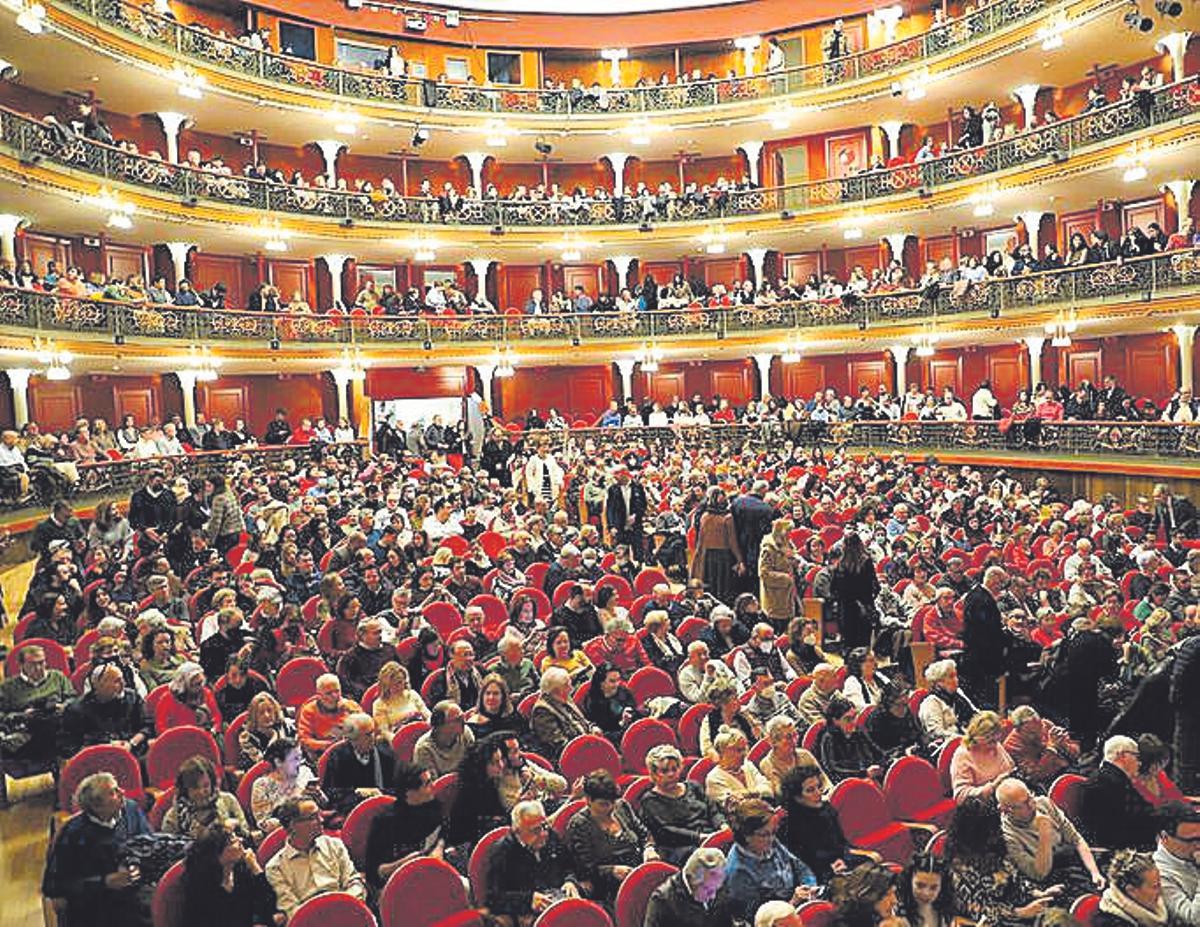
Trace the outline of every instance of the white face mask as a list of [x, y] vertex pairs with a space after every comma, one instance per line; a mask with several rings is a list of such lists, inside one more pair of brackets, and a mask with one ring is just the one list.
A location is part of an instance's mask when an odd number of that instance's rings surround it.
[[773, 644], [772, 642], [760, 642], [758, 646], [760, 651], [765, 654], [769, 654], [772, 648]]

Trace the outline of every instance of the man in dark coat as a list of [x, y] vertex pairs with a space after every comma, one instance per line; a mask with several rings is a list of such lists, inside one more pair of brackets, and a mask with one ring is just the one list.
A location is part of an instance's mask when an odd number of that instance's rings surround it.
[[1200, 635], [1194, 635], [1183, 642], [1178, 648], [1171, 673], [1170, 688], [1170, 701], [1175, 710], [1174, 733], [1175, 781], [1186, 794], [1196, 794], [1193, 790], [1200, 786]]
[[376, 740], [376, 726], [371, 716], [361, 712], [348, 715], [343, 724], [345, 739], [331, 748], [321, 783], [322, 790], [335, 810], [345, 814], [362, 801], [391, 790], [394, 776], [395, 758], [386, 742]]
[[292, 429], [288, 421], [286, 409], [278, 408], [275, 414], [275, 418], [269, 423], [264, 436], [264, 443], [270, 445], [283, 445], [288, 443], [292, 433]]
[[1078, 825], [1091, 844], [1111, 850], [1126, 848], [1149, 850], [1155, 846], [1157, 826], [1153, 808], [1135, 788], [1132, 778], [1138, 771], [1138, 746], [1136, 741], [1126, 735], [1116, 735], [1105, 741], [1102, 762], [1099, 768], [1081, 787]]
[[763, 499], [770, 485], [762, 480], [754, 482], [750, 492], [742, 495], [732, 501], [730, 509], [739, 546], [744, 556], [747, 571], [739, 583], [745, 590], [757, 593], [759, 588], [758, 563], [762, 539], [770, 532], [775, 512]]
[[1066, 692], [1068, 703], [1069, 728], [1080, 742], [1083, 749], [1087, 752], [1095, 745], [1101, 723], [1098, 701], [1098, 687], [1101, 680], [1115, 677], [1117, 670], [1117, 655], [1110, 636], [1095, 628], [1090, 619], [1082, 618], [1072, 623], [1072, 632], [1069, 638], [1060, 645], [1066, 648]]
[[1153, 489], [1154, 513], [1150, 521], [1148, 532], [1152, 537], [1162, 531], [1168, 540], [1176, 529], [1184, 530], [1188, 538], [1197, 536], [1197, 511], [1195, 505], [1184, 496], [1172, 494], [1166, 484], [1156, 484]]
[[362, 619], [357, 626], [357, 640], [354, 646], [341, 657], [337, 665], [337, 674], [342, 683], [344, 693], [347, 697], [361, 702], [367, 689], [378, 680], [379, 672], [383, 665], [389, 662], [400, 662], [393, 644], [383, 642], [384, 620], [377, 617]]
[[733, 927], [733, 911], [724, 888], [726, 856], [716, 848], [699, 848], [692, 853], [682, 870], [672, 875], [655, 890], [648, 903], [643, 927]]
[[75, 517], [69, 503], [64, 500], [58, 500], [53, 503], [49, 517], [35, 527], [30, 545], [30, 549], [44, 558], [48, 557], [51, 541], [64, 540], [73, 546], [84, 538], [84, 532], [79, 519]]
[[1006, 671], [1009, 640], [997, 601], [1008, 579], [1006, 571], [999, 567], [989, 567], [984, 574], [982, 582], [968, 591], [963, 603], [963, 655], [959, 662], [961, 673], [977, 703], [996, 704], [996, 680]]
[[610, 537], [610, 546], [624, 544], [629, 546], [633, 562], [642, 562], [644, 533], [643, 528], [647, 505], [644, 487], [638, 482], [634, 482], [628, 469], [622, 466], [614, 472], [615, 482], [608, 487], [604, 510], [604, 526]]
[[487, 881], [486, 904], [491, 914], [507, 916], [515, 924], [529, 921], [555, 901], [568, 897], [579, 897], [581, 893], [568, 850], [548, 824], [543, 806], [536, 801], [518, 803], [513, 810], [514, 824], [511, 831], [495, 845]]
[[177, 498], [165, 485], [165, 477], [161, 470], [152, 470], [144, 486], [133, 493], [130, 500], [128, 519], [131, 528], [135, 530], [144, 530], [152, 534], [155, 540], [162, 541], [169, 536], [177, 521]]

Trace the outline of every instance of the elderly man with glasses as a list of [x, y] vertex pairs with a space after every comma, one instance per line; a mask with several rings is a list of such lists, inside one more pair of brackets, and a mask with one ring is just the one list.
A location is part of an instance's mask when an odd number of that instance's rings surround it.
[[581, 893], [568, 851], [549, 825], [544, 807], [540, 801], [523, 801], [514, 806], [511, 813], [511, 831], [501, 839], [494, 850], [487, 885], [487, 906], [492, 915], [506, 927], [527, 927], [549, 906], [564, 898], [579, 897]]
[[285, 844], [266, 865], [266, 878], [275, 892], [279, 909], [290, 919], [297, 908], [310, 898], [332, 892], [344, 893], [365, 900], [366, 885], [362, 875], [356, 871], [347, 849], [339, 838], [324, 833], [320, 809], [315, 801], [308, 799], [290, 799], [277, 809], [276, 816], [288, 834]]
[[1137, 743], [1132, 737], [1117, 735], [1106, 739], [1103, 748], [1103, 760], [1098, 769], [1082, 786], [1079, 813], [1081, 829], [1093, 844], [1112, 850], [1127, 848], [1146, 850], [1154, 847], [1156, 826], [1152, 806], [1140, 795], [1133, 782], [1139, 768], [1139, 752]]
[[1010, 777], [999, 784], [995, 793], [1001, 816], [1001, 827], [1009, 857], [1021, 873], [1042, 887], [1058, 884], [1067, 886], [1066, 896], [1072, 897], [1104, 890], [1105, 880], [1098, 868], [1090, 847], [1072, 823], [1050, 799], [1044, 796], [1033, 796], [1026, 784], [1019, 779]]

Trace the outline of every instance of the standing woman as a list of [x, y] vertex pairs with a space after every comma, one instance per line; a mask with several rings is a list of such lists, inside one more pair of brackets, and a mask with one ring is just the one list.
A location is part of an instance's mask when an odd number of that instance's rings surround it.
[[224, 475], [214, 473], [207, 478], [211, 491], [210, 498], [211, 512], [205, 528], [205, 535], [209, 541], [222, 556], [237, 545], [240, 535], [246, 530], [241, 508], [233, 494], [227, 487]]
[[847, 533], [842, 541], [843, 549], [842, 556], [834, 569], [831, 584], [831, 593], [838, 602], [843, 646], [847, 648], [869, 647], [877, 619], [874, 602], [880, 587], [873, 562], [858, 533]]
[[216, 923], [226, 927], [251, 927], [258, 924], [274, 924], [276, 896], [267, 880], [253, 850], [245, 846], [237, 832], [226, 823], [204, 829], [188, 850], [183, 878], [184, 901], [180, 910], [182, 927], [210, 927]]
[[795, 613], [797, 594], [795, 575], [795, 566], [798, 553], [789, 536], [794, 523], [787, 517], [775, 519], [772, 523], [771, 533], [762, 541], [758, 565], [760, 584], [760, 599], [762, 610], [778, 633], [782, 633], [788, 626]]
[[727, 604], [731, 603], [737, 591], [734, 575], [742, 576], [747, 572], [736, 534], [725, 491], [715, 486], [709, 489], [698, 522], [695, 548], [690, 568], [690, 577], [704, 580], [705, 588], [714, 598]]

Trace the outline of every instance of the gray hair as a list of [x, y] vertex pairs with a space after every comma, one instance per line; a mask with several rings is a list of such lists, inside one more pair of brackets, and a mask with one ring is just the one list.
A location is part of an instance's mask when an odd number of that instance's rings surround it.
[[1138, 755], [1139, 750], [1137, 742], [1133, 738], [1123, 735], [1115, 735], [1105, 740], [1103, 748], [1103, 760], [1112, 764], [1117, 757], [1123, 753]]
[[690, 655], [700, 651], [701, 649], [708, 650], [708, 646], [707, 643], [701, 640], [694, 640], [688, 645], [687, 652]]
[[204, 676], [204, 669], [197, 663], [188, 661], [182, 664], [176, 669], [168, 687], [173, 694], [180, 695], [186, 691], [191, 679]]
[[954, 660], [950, 659], [943, 659], [931, 663], [925, 670], [925, 679], [933, 684], [939, 682], [958, 669]]
[[502, 653], [512, 648], [522, 649], [524, 645], [524, 640], [520, 633], [508, 628], [504, 633], [496, 645], [497, 652]]
[[608, 620], [605, 624], [603, 629], [605, 634], [611, 633], [617, 631], [622, 631], [632, 634], [634, 630], [632, 623], [628, 617], [618, 614]]
[[743, 732], [737, 728], [726, 726], [722, 726], [721, 730], [713, 739], [713, 747], [718, 754], [723, 752], [728, 748], [733, 746], [740, 742], [743, 744], [748, 744], [748, 740]]
[[323, 686], [332, 682], [337, 684], [340, 690], [341, 684], [341, 680], [335, 673], [323, 673], [316, 679], [314, 689], [319, 692]]
[[1014, 727], [1019, 727], [1031, 721], [1040, 720], [1040, 716], [1036, 710], [1031, 705], [1019, 705], [1010, 714], [1010, 719]]
[[765, 733], [768, 740], [772, 743], [788, 729], [795, 731], [797, 728], [794, 720], [783, 714], [778, 714], [771, 718], [767, 723], [765, 727]]
[[796, 910], [788, 901], [778, 900], [770, 900], [761, 905], [757, 910], [754, 921], [754, 927], [773, 927], [788, 917], [795, 915]]
[[726, 863], [726, 856], [720, 849], [701, 847], [692, 852], [683, 867], [683, 877], [688, 886], [693, 889], [701, 883], [706, 875], [715, 870], [725, 871]]
[[726, 618], [734, 621], [735, 615], [732, 609], [724, 605], [718, 605], [711, 610], [710, 617], [710, 623], [714, 625], [718, 620]]
[[374, 719], [369, 715], [364, 712], [353, 712], [346, 716], [341, 725], [343, 734], [346, 738], [352, 738], [362, 733], [368, 729], [373, 729], [375, 724]]
[[115, 776], [108, 772], [98, 772], [85, 777], [76, 787], [73, 798], [76, 806], [85, 812], [90, 813], [94, 811], [102, 796], [113, 787], [118, 784]]
[[384, 621], [377, 617], [367, 617], [359, 621], [356, 626], [356, 632], [358, 636], [362, 636], [373, 626], [378, 626], [382, 628]]
[[524, 820], [537, 816], [544, 817], [546, 813], [542, 802], [537, 800], [519, 801], [512, 809], [510, 815], [511, 824], [514, 828], [519, 827]]
[[566, 670], [560, 667], [549, 667], [542, 674], [539, 686], [540, 692], [544, 695], [548, 695], [565, 685], [570, 686], [570, 675]]
[[652, 773], [657, 772], [660, 764], [672, 759], [678, 762], [682, 763], [682, 754], [673, 744], [665, 743], [652, 747], [646, 754], [644, 759], [648, 770]]

